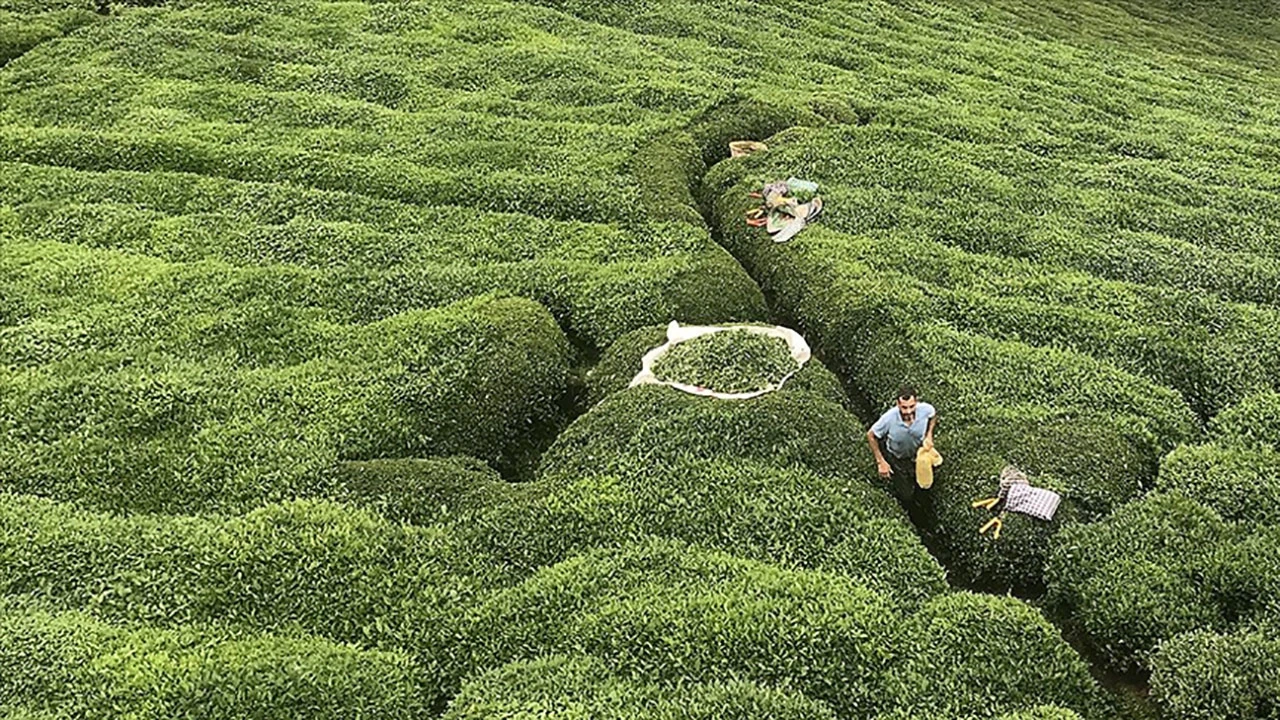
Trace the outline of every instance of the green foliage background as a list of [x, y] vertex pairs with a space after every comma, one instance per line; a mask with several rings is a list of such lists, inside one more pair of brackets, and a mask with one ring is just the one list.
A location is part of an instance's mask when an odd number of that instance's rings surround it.
[[[626, 717], [1111, 718], [1115, 710], [1062, 630], [1100, 668], [1150, 680], [1154, 712], [1166, 718], [1263, 718], [1278, 708], [1280, 371], [1280, 8], [1271, 0], [893, 0], [544, 0], [75, 2], [0, 0], [0, 674], [0, 717]], [[720, 404], [627, 383], [669, 323], [783, 322], [803, 332], [818, 356], [780, 392], [747, 404]], [[914, 529], [877, 480], [861, 435], [906, 380], [941, 410], [933, 521]], [[792, 174], [822, 183], [824, 219], [784, 246], [741, 223], [750, 190]], [[969, 506], [1011, 461], [1066, 499], [1052, 524], [1011, 517], [998, 543], [975, 533], [986, 517]], [[723, 162], [730, 139], [768, 140], [769, 152]]]

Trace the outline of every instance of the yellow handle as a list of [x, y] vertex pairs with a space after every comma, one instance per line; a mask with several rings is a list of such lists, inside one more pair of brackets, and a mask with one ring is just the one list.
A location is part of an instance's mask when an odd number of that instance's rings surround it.
[[1001, 517], [994, 517], [981, 527], [978, 534], [985, 534], [986, 531], [994, 527], [994, 531], [992, 535], [992, 540], [998, 540], [999, 538], [1003, 523]]

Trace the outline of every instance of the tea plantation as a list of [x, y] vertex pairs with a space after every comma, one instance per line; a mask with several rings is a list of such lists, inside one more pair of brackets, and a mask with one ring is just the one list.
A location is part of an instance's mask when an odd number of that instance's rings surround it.
[[[403, 0], [0, 0], [0, 720], [232, 718], [1087, 720], [1276, 719], [1280, 706], [1280, 6], [1273, 0]], [[630, 381], [673, 319], [683, 324], [780, 323], [802, 332], [815, 356], [775, 393], [724, 402]], [[933, 513], [909, 517], [877, 475], [864, 433], [906, 382], [939, 410]], [[820, 183], [824, 215], [787, 244], [743, 222], [764, 183], [794, 176]], [[1001, 469], [1013, 463], [1064, 500], [1052, 522], [1009, 513], [998, 539], [979, 533]], [[768, 150], [729, 159], [731, 140], [765, 141]]]

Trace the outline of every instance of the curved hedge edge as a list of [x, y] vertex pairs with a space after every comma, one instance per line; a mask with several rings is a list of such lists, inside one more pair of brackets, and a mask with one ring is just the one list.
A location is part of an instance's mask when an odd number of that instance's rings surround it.
[[443, 720], [480, 720], [532, 715], [542, 718], [597, 718], [603, 720], [799, 720], [837, 720], [831, 707], [798, 692], [768, 688], [744, 681], [717, 682], [668, 688], [616, 676], [598, 657], [554, 655], [529, 661], [515, 661], [471, 679], [451, 703]]
[[1204, 445], [1181, 445], [1163, 459], [1156, 484], [1158, 490], [1183, 494], [1215, 510], [1227, 521], [1280, 525], [1280, 453], [1269, 446], [1247, 447], [1215, 443]]
[[[588, 405], [595, 406], [611, 395], [627, 389], [632, 378], [640, 371], [642, 355], [666, 342], [666, 327], [652, 326], [635, 330], [620, 337], [607, 349], [597, 364], [587, 375], [588, 393]], [[845, 403], [847, 399], [837, 377], [815, 359], [811, 360], [787, 382], [779, 392], [802, 392], [809, 393], [834, 402]]]
[[245, 510], [267, 502], [327, 493], [334, 461], [459, 454], [478, 456], [511, 476], [531, 475], [535, 457], [561, 424], [570, 373], [568, 343], [547, 308], [526, 299], [482, 296], [440, 309], [412, 311], [363, 327], [323, 349], [323, 355], [295, 367], [242, 369], [235, 364], [146, 355], [138, 363], [112, 356], [79, 357], [62, 364], [0, 372], [0, 413], [10, 425], [9, 443], [0, 445], [0, 483], [15, 491], [37, 492], [102, 508], [135, 511]]
[[893, 611], [878, 594], [837, 575], [813, 570], [790, 570], [666, 540], [652, 539], [586, 553], [541, 570], [519, 585], [494, 594], [473, 618], [476, 628], [500, 628], [474, 633], [473, 666], [540, 658], [548, 653], [583, 652], [598, 656], [618, 672], [663, 685], [678, 685], [732, 677], [765, 685], [794, 688], [852, 717], [875, 717], [881, 713], [915, 709], [963, 716], [979, 706], [994, 714], [1052, 701], [1098, 720], [1110, 717], [1108, 704], [1084, 662], [1037, 610], [1019, 600], [963, 593], [942, 595], [909, 615]]
[[[45, 43], [65, 36], [100, 19], [100, 12], [94, 12], [89, 2], [84, 2], [81, 7], [56, 8], [34, 14], [0, 11], [0, 69], [5, 67]], [[98, 8], [105, 6], [105, 0], [99, 3]]]
[[1142, 672], [1158, 643], [1179, 633], [1200, 628], [1224, 628], [1228, 622], [1226, 609], [1219, 594], [1225, 583], [1234, 584], [1229, 572], [1232, 527], [1210, 509], [1183, 496], [1155, 492], [1120, 507], [1103, 521], [1069, 527], [1055, 538], [1046, 573], [1048, 607], [1075, 627], [1105, 665], [1118, 672]]
[[335, 486], [334, 499], [369, 509], [394, 522], [427, 525], [448, 519], [454, 519], [501, 503], [513, 497], [518, 491], [518, 487], [509, 483], [482, 461], [467, 455], [418, 459], [393, 459], [343, 462], [335, 471]]
[[234, 633], [191, 626], [169, 629], [127, 629], [103, 623], [77, 611], [57, 614], [8, 606], [0, 611], [0, 684], [6, 697], [89, 720], [127, 716], [141, 720], [183, 717], [341, 718], [367, 716], [411, 719], [430, 713], [432, 704], [413, 659], [403, 653], [360, 649], [313, 637]]
[[1222, 635], [1207, 631], [1185, 633], [1164, 642], [1153, 656], [1151, 681], [1152, 695], [1163, 716], [1183, 720], [1255, 720], [1275, 717], [1280, 705], [1280, 628], [1260, 628]]
[[1090, 673], [1089, 667], [1038, 609], [1014, 598], [959, 592], [933, 599], [908, 619], [901, 634], [906, 648], [901, 662], [890, 671], [890, 695], [900, 707], [921, 716], [931, 712], [943, 717], [965, 717], [981, 706], [991, 713], [1049, 703], [1074, 710], [1084, 717], [1100, 720], [1114, 718], [1114, 710]]
[[526, 574], [577, 554], [652, 535], [787, 568], [823, 570], [852, 579], [882, 594], [906, 611], [948, 590], [944, 571], [920, 543], [905, 516], [888, 494], [866, 482], [818, 475], [798, 468], [780, 468], [740, 458], [653, 463], [642, 457], [598, 458], [602, 466], [594, 474], [554, 477], [541, 481], [520, 499], [467, 519], [465, 544], [492, 557], [495, 563]]
[[864, 442], [849, 442], [865, 435], [865, 428], [848, 410], [834, 402], [804, 394], [770, 393], [746, 402], [722, 402], [694, 396], [663, 386], [634, 387], [614, 394], [570, 425], [543, 457], [539, 470], [539, 478], [588, 476], [596, 473], [603, 459], [641, 454], [650, 462], [671, 461], [679, 458], [752, 460], [781, 467], [806, 468], [818, 474], [841, 478], [865, 480], [861, 461], [870, 454]]
[[519, 580], [470, 549], [447, 527], [419, 527], [392, 523], [367, 511], [327, 501], [303, 501], [267, 506], [241, 516], [117, 515], [84, 511], [41, 498], [0, 494], [0, 595], [28, 595], [57, 610], [91, 609], [95, 616], [112, 621], [168, 626], [211, 623], [270, 631], [303, 631], [339, 642], [408, 650], [423, 669], [436, 698], [442, 700], [469, 669], [454, 651], [465, 612], [495, 590]]
[[[637, 218], [648, 213], [675, 213], [676, 219], [696, 228], [706, 239], [711, 256], [707, 261], [723, 263], [723, 269], [713, 274], [705, 265], [673, 278], [664, 301], [677, 315], [670, 318], [688, 323], [709, 323], [733, 321], [763, 321], [769, 317], [768, 307], [757, 284], [726, 249], [713, 241], [711, 232], [702, 215], [694, 192], [706, 170], [697, 142], [688, 132], [676, 130], [658, 136], [640, 148], [627, 164], [626, 169], [635, 179], [640, 199], [636, 209]], [[714, 295], [708, 295], [709, 274], [714, 277]], [[717, 310], [709, 314], [707, 307]]]
[[1222, 412], [1210, 422], [1209, 433], [1212, 438], [1220, 442], [1258, 448], [1269, 446], [1280, 451], [1280, 392], [1257, 393], [1245, 399], [1238, 404]]
[[891, 656], [892, 627], [899, 615], [880, 595], [836, 574], [809, 570], [789, 570], [719, 552], [698, 550], [678, 541], [651, 539], [584, 554], [540, 570], [518, 586], [494, 594], [472, 615], [473, 666], [482, 667], [554, 653], [583, 652], [598, 656], [620, 674], [666, 685], [737, 679], [778, 687], [782, 683], [853, 717], [873, 714], [883, 700], [882, 674]]

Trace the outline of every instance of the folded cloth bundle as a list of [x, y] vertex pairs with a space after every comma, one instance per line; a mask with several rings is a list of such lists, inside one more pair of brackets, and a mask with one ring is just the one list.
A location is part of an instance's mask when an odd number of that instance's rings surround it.
[[792, 239], [811, 222], [817, 219], [824, 209], [821, 197], [815, 195], [808, 202], [802, 203], [793, 195], [793, 190], [802, 189], [807, 192], [816, 192], [818, 184], [792, 177], [788, 182], [772, 182], [765, 185], [759, 193], [752, 196], [762, 198], [762, 206], [747, 212], [747, 224], [754, 226], [764, 226], [776, 243], [783, 243]]

